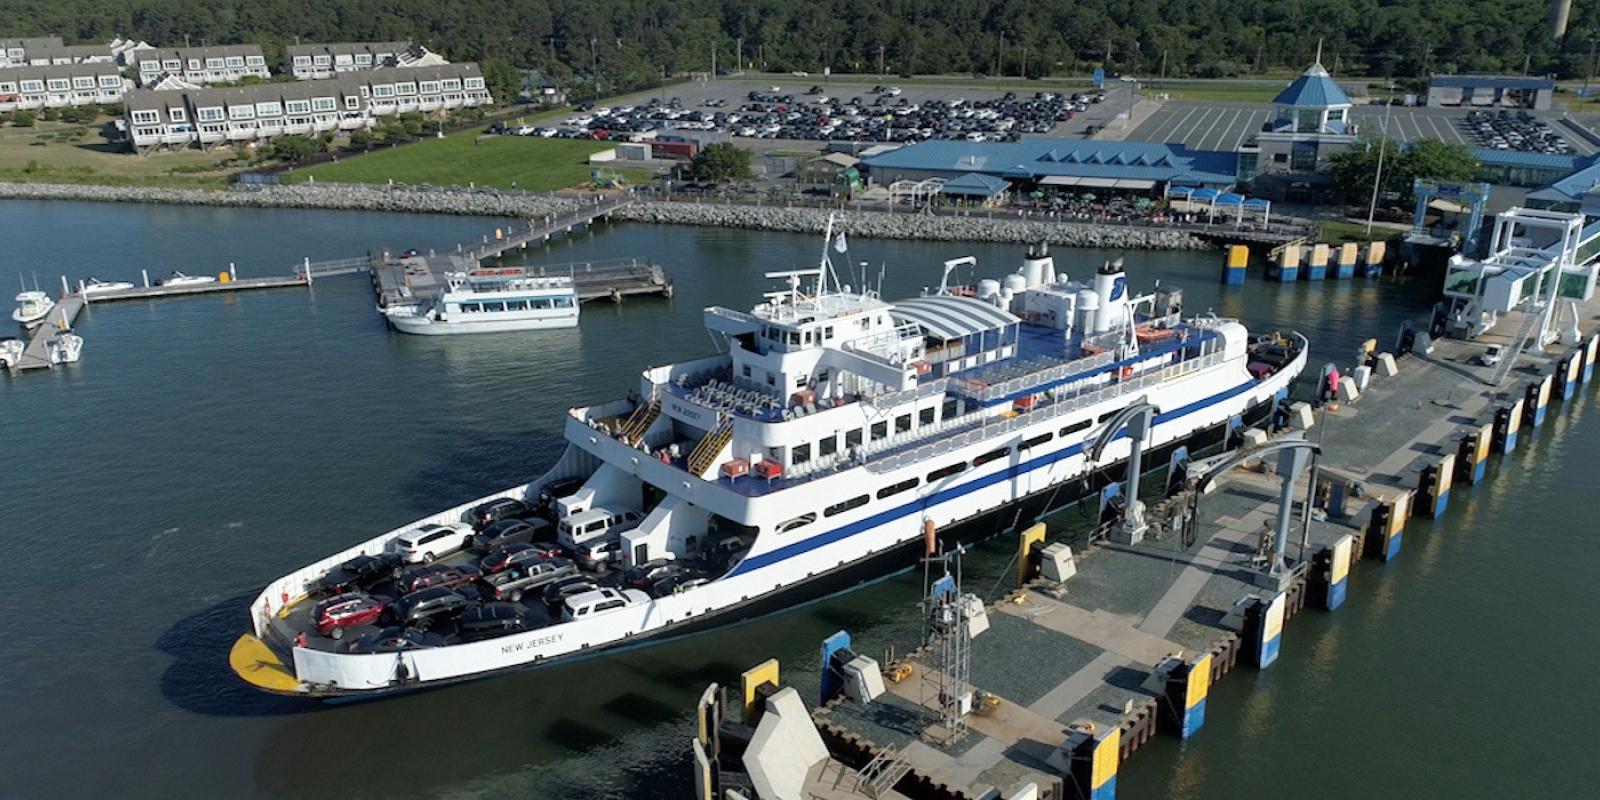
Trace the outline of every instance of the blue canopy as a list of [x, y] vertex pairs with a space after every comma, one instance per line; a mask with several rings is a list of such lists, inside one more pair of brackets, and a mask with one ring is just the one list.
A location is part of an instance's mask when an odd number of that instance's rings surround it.
[[1270, 207], [1270, 202], [1262, 198], [1249, 198], [1244, 201], [1243, 206], [1250, 208], [1266, 208]]
[[1206, 202], [1210, 202], [1215, 200], [1219, 194], [1217, 190], [1209, 188], [1202, 188], [1193, 191], [1190, 196], [1191, 201]]
[[1242, 205], [1245, 201], [1245, 196], [1234, 193], [1226, 193], [1216, 197], [1214, 201], [1215, 205]]
[[1194, 190], [1188, 187], [1174, 186], [1168, 186], [1168, 197], [1178, 197], [1189, 198]]

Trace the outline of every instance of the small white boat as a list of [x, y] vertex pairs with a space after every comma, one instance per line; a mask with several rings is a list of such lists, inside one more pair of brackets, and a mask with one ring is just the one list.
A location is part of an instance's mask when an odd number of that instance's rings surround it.
[[14, 369], [20, 362], [25, 346], [22, 341], [13, 337], [0, 338], [0, 369]]
[[216, 278], [208, 276], [190, 276], [176, 270], [167, 278], [159, 283], [163, 286], [177, 286], [207, 284], [216, 282]]
[[61, 364], [76, 363], [80, 358], [84, 339], [74, 333], [63, 331], [48, 343], [47, 348], [51, 364]]
[[91, 277], [84, 285], [82, 290], [85, 295], [92, 295], [127, 290], [135, 288], [134, 283], [123, 281], [103, 281]]
[[54, 301], [42, 291], [25, 291], [18, 294], [15, 298], [18, 306], [12, 315], [13, 320], [28, 328], [35, 327], [45, 320], [55, 305]]

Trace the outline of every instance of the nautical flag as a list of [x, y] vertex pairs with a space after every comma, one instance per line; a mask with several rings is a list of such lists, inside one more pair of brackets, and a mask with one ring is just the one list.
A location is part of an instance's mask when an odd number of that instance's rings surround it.
[[844, 232], [841, 231], [837, 236], [834, 242], [834, 248], [836, 252], [843, 253], [847, 252], [847, 245]]

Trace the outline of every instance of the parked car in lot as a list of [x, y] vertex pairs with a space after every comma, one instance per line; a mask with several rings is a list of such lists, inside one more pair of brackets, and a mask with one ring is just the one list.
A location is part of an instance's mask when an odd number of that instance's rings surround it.
[[517, 498], [497, 498], [477, 505], [470, 511], [468, 517], [475, 530], [480, 531], [489, 526], [502, 520], [525, 517], [531, 514], [533, 510], [526, 502]]
[[431, 561], [439, 556], [448, 554], [470, 546], [473, 534], [471, 529], [463, 525], [425, 524], [398, 537], [395, 549], [405, 563], [419, 563]]
[[526, 607], [512, 603], [492, 602], [466, 610], [457, 619], [457, 633], [464, 642], [478, 641], [521, 632], [530, 629]]
[[565, 622], [591, 618], [598, 615], [627, 607], [650, 602], [649, 596], [641, 591], [633, 589], [623, 589], [601, 588], [570, 597], [565, 602], [562, 613]]
[[401, 594], [408, 594], [430, 588], [457, 588], [471, 585], [482, 577], [481, 569], [468, 565], [455, 565], [438, 564], [413, 570], [403, 575], [397, 582]]
[[568, 598], [598, 589], [599, 585], [591, 578], [586, 576], [578, 576], [561, 579], [546, 585], [543, 589], [543, 600], [547, 608], [553, 613], [559, 612]]
[[580, 547], [570, 548], [575, 563], [582, 569], [593, 571], [599, 570], [606, 565], [620, 560], [622, 543], [620, 537], [614, 537], [590, 542]]
[[396, 604], [394, 616], [398, 622], [420, 628], [425, 628], [442, 618], [447, 618], [463, 611], [477, 601], [478, 593], [471, 588], [453, 589], [439, 587], [426, 589], [406, 595]]
[[364, 635], [341, 646], [341, 652], [356, 654], [369, 653], [389, 653], [444, 646], [445, 642], [442, 636], [414, 628], [392, 627]]
[[343, 636], [345, 629], [359, 626], [375, 624], [392, 604], [392, 599], [386, 596], [355, 593], [345, 593], [328, 598], [318, 603], [313, 609], [312, 620], [319, 634], [338, 640]]
[[484, 580], [496, 600], [521, 601], [525, 593], [531, 592], [560, 579], [578, 576], [578, 569], [572, 561], [561, 557], [530, 562], [487, 576]]
[[368, 588], [374, 583], [386, 579], [399, 577], [402, 563], [400, 555], [396, 553], [385, 553], [374, 556], [362, 555], [351, 559], [334, 568], [316, 582], [314, 589], [320, 592], [343, 593], [352, 588]]
[[526, 520], [514, 518], [508, 518], [496, 522], [484, 528], [478, 533], [474, 535], [473, 544], [474, 549], [486, 551], [514, 543], [528, 543], [548, 533], [552, 526], [548, 521], [541, 519]]

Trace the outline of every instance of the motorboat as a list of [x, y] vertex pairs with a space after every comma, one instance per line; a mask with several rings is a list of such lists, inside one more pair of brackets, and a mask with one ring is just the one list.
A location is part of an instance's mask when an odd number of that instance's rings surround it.
[[30, 329], [37, 326], [46, 319], [56, 304], [45, 292], [34, 290], [20, 292], [15, 299], [18, 304], [12, 315], [13, 320]]
[[84, 283], [82, 291], [87, 295], [94, 295], [127, 290], [135, 288], [135, 284], [124, 281], [102, 281], [95, 278], [91, 278]]
[[174, 270], [167, 278], [161, 281], [159, 285], [166, 286], [182, 286], [208, 284], [216, 282], [216, 278], [209, 276], [193, 276], [187, 275], [179, 271]]
[[14, 337], [0, 338], [0, 368], [7, 369], [14, 369], [19, 365], [25, 348], [24, 342]]
[[406, 333], [424, 335], [501, 332], [575, 327], [579, 324], [580, 304], [573, 279], [570, 275], [545, 276], [521, 267], [501, 267], [447, 273], [444, 293], [432, 298], [413, 298], [411, 302], [393, 304], [380, 310], [396, 330]]
[[83, 338], [69, 331], [62, 331], [47, 343], [47, 354], [52, 365], [75, 363], [80, 359], [83, 343]]

